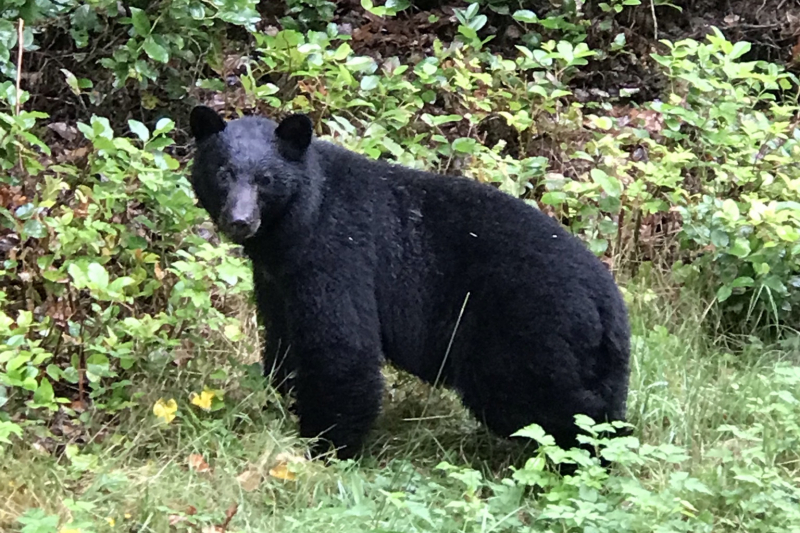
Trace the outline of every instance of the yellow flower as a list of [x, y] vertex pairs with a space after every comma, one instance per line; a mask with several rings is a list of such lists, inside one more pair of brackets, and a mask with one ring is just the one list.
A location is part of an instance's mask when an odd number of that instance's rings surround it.
[[190, 400], [192, 404], [197, 406], [205, 410], [209, 410], [211, 407], [213, 398], [216, 396], [215, 392], [206, 388], [199, 394], [194, 393], [190, 396]]
[[68, 528], [64, 527], [64, 528], [59, 529], [59, 533], [81, 533], [81, 530], [77, 528]]
[[175, 418], [177, 410], [177, 402], [173, 399], [169, 399], [166, 403], [163, 399], [159, 399], [153, 406], [153, 412], [155, 416], [161, 419], [166, 423], [170, 423]]
[[115, 525], [115, 519], [112, 517], [107, 517], [106, 520], [109, 525], [109, 526], [114, 527]]

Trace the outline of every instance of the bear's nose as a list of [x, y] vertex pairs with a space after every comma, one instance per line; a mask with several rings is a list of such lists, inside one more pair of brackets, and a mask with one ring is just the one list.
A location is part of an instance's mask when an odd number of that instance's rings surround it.
[[245, 217], [234, 218], [229, 221], [227, 225], [226, 232], [234, 241], [238, 241], [240, 242], [253, 236], [258, 228], [259, 224], [253, 219]]
[[249, 229], [252, 223], [252, 221], [246, 218], [238, 218], [230, 221], [230, 228], [237, 233], [241, 234], [245, 234]]

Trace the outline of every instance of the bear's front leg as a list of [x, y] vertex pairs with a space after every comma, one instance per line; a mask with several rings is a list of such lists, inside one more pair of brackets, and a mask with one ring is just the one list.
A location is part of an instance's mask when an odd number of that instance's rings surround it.
[[291, 375], [296, 369], [296, 364], [292, 357], [290, 346], [285, 313], [285, 304], [279, 287], [264, 268], [254, 263], [253, 273], [254, 289], [259, 319], [264, 329], [265, 341], [262, 355], [263, 369], [264, 376], [269, 378], [273, 386], [284, 396], [288, 395], [293, 385]]
[[367, 350], [346, 344], [338, 344], [316, 349], [299, 350], [296, 354], [300, 362], [296, 381], [297, 411], [300, 422], [300, 435], [305, 438], [322, 437], [312, 450], [316, 454], [327, 452], [332, 444], [339, 459], [349, 458], [357, 453], [380, 411], [382, 392], [381, 358], [378, 349]]
[[305, 438], [322, 437], [323, 441], [314, 451], [328, 451], [330, 443], [335, 447], [340, 458], [352, 457], [359, 449], [379, 412], [382, 395], [382, 355], [380, 329], [374, 292], [367, 276], [349, 277], [345, 268], [332, 268], [296, 280], [295, 289], [286, 303], [291, 326], [291, 351], [296, 367], [295, 389], [301, 436]]

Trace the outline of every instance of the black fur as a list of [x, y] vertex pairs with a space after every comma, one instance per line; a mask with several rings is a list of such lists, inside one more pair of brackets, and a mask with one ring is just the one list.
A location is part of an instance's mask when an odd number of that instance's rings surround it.
[[193, 183], [200, 202], [224, 234], [241, 243], [253, 263], [258, 311], [268, 331], [264, 357], [266, 373], [273, 371], [287, 391], [286, 378], [294, 371], [301, 436], [312, 437], [322, 434], [347, 458], [357, 451], [380, 409], [382, 358], [430, 383], [437, 381], [458, 391], [467, 407], [495, 433], [506, 436], [531, 423], [538, 423], [564, 446], [573, 445], [576, 432], [572, 417], [579, 412], [599, 421], [624, 419], [629, 375], [629, 328], [625, 306], [612, 277], [597, 258], [553, 220], [523, 202], [486, 185], [463, 178], [449, 178], [375, 161], [312, 137], [312, 123], [298, 114], [277, 124], [265, 118], [247, 117], [221, 125], [216, 113], [203, 107], [194, 109], [190, 122], [199, 145], [193, 168]]

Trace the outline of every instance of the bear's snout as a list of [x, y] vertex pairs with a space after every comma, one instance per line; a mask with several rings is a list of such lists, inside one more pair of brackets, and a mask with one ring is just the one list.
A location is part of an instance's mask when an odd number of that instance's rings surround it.
[[255, 235], [260, 226], [260, 216], [258, 208], [257, 192], [253, 187], [245, 186], [240, 186], [231, 191], [222, 219], [221, 230], [235, 242], [240, 243]]

